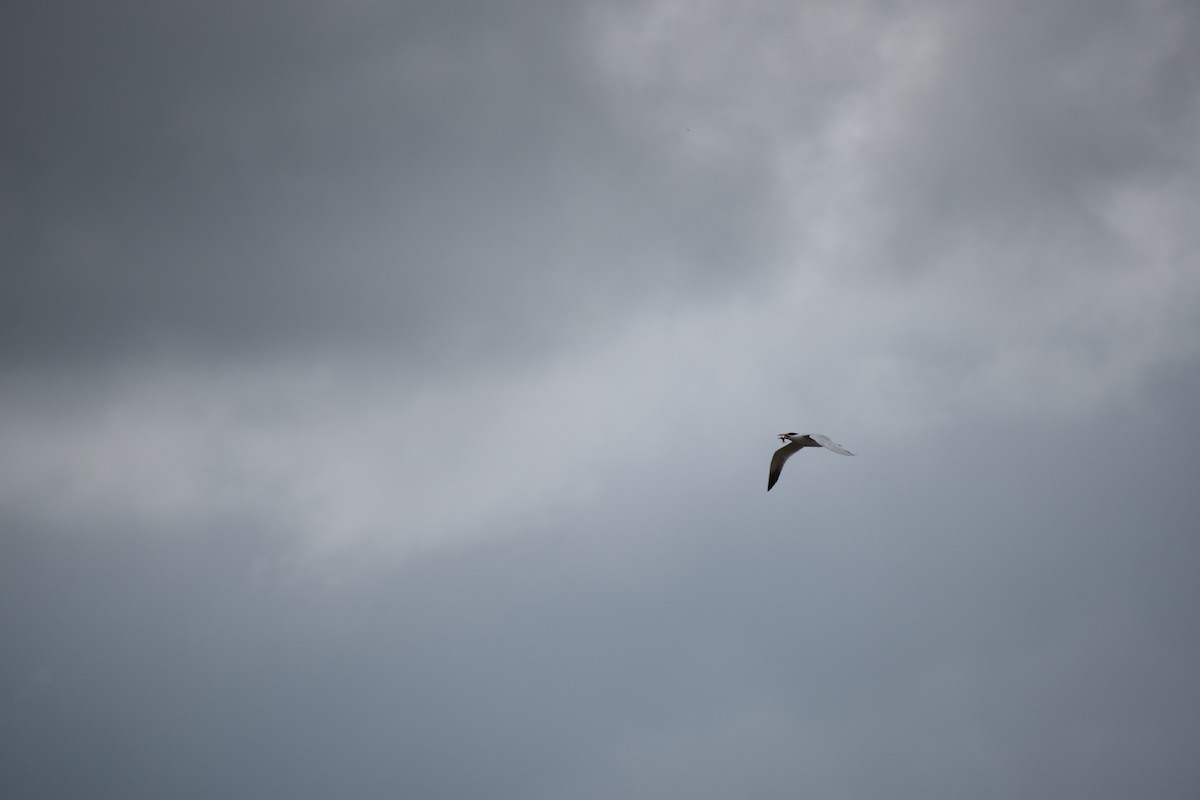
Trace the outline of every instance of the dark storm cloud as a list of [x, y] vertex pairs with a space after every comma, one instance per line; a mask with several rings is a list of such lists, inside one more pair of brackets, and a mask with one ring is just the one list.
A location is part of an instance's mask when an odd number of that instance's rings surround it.
[[[624, 148], [586, 71], [586, 21], [570, 7], [525, 3], [518, 14], [467, 4], [349, 4], [335, 12], [318, 4], [142, 5], [47, 14], [23, 13], [6, 26], [4, 105], [17, 111], [5, 125], [8, 284], [3, 339], [10, 358], [170, 348], [244, 352], [260, 345], [350, 347], [368, 340], [393, 352], [538, 344], [607, 308], [618, 289], [621, 303], [711, 284], [745, 245], [738, 240], [772, 222], [770, 213], [731, 169], [666, 173], [647, 162], [654, 155]], [[737, 212], [713, 211], [716, 196], [734, 200]]]

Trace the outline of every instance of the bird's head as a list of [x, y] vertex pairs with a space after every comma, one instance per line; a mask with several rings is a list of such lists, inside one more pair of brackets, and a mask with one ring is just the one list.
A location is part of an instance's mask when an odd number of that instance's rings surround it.
[[791, 441], [795, 437], [799, 437], [799, 434], [795, 432], [789, 432], [787, 433], [782, 433], [777, 435], [780, 441]]

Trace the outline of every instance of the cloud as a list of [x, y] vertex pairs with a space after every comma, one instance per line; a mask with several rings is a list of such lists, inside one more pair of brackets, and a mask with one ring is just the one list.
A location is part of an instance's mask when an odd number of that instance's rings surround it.
[[[19, 193], [13, 199], [14, 292], [23, 302], [7, 305], [5, 346], [10, 359], [105, 359], [131, 352], [214, 353], [224, 357], [292, 349], [382, 350], [429, 363], [477, 355], [501, 359], [596, 329], [616, 306], [730, 284], [746, 237], [766, 207], [732, 171], [661, 173], [614, 122], [591, 78], [568, 51], [585, 32], [570, 14], [538, 13], [536, 26], [519, 25], [505, 15], [418, 12], [398, 16], [364, 3], [330, 25], [318, 9], [290, 10], [278, 31], [266, 10], [212, 11], [185, 32], [152, 15], [142, 22], [175, 49], [125, 31], [113, 38], [134, 37], [127, 57], [117, 58], [103, 35], [84, 44], [73, 70], [43, 91], [35, 112], [17, 128], [12, 149]], [[707, 200], [732, 190], [742, 197], [742, 212], [714, 212]], [[98, 133], [95, 105], [106, 100], [134, 107], [114, 114]], [[127, 63], [150, 63], [160, 56], [167, 60], [149, 86]], [[25, 69], [41, 76], [53, 67], [40, 53], [26, 53]], [[72, 17], [44, 36], [73, 36], [87, 22]], [[273, 54], [260, 66], [260, 45]], [[683, 232], [709, 230], [699, 241]]]
[[[15, 115], [0, 134], [0, 242], [11, 268], [0, 303], [0, 604], [9, 656], [0, 665], [0, 743], [13, 766], [0, 780], [14, 796], [382, 796], [1173, 796], [1195, 794], [1194, 542], [1198, 277], [1195, 12], [1184, 2], [1094, 5], [1068, 0], [1050, 5], [721, 3], [563, 4], [243, 4], [106, 6], [104, 13], [20, 11], [0, 28], [0, 91]], [[764, 482], [776, 430], [829, 433], [859, 456], [799, 455], [770, 496]]]

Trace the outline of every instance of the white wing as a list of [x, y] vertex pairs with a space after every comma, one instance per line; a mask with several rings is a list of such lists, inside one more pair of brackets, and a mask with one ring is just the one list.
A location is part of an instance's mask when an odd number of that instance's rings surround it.
[[810, 434], [811, 438], [825, 448], [842, 455], [850, 456], [854, 454], [839, 444], [835, 442], [825, 435], [819, 434]]

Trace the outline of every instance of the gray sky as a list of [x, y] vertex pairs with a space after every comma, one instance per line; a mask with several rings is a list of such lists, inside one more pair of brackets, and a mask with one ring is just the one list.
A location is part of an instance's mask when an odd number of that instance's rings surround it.
[[[19, 797], [229, 798], [1182, 797], [1200, 794], [1199, 736], [1200, 425], [1200, 8], [1186, 0], [1010, 2], [279, 2], [32, 4], [0, 11], [0, 249], [0, 795]], [[781, 430], [825, 432], [860, 455], [801, 452], [768, 496], [767, 465]]]

